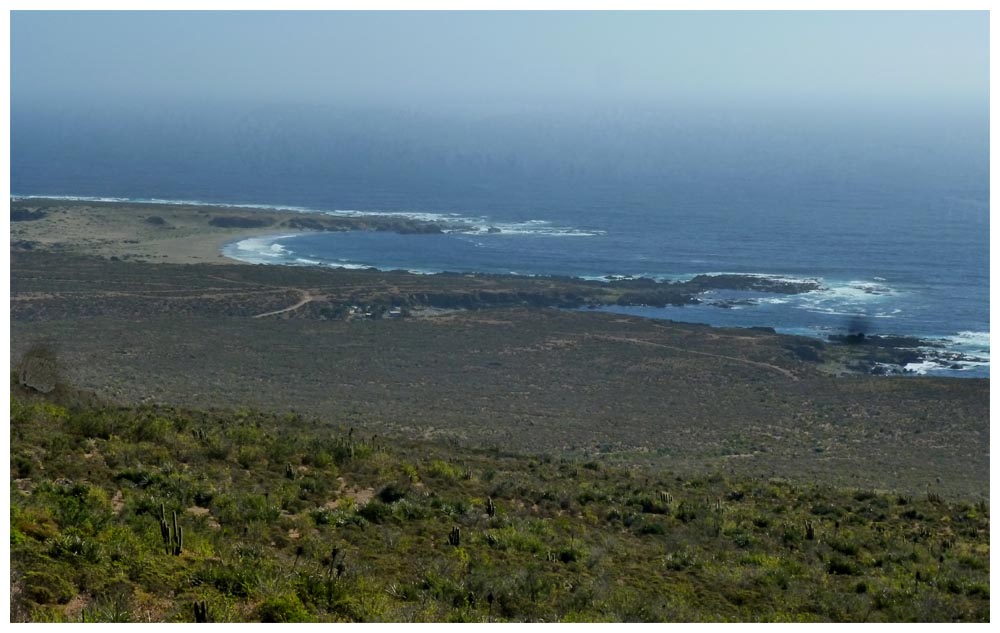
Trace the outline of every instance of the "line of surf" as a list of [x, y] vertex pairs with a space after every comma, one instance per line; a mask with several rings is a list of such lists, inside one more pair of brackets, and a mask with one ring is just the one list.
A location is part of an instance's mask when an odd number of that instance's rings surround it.
[[501, 221], [482, 215], [470, 215], [452, 212], [407, 211], [343, 209], [326, 209], [297, 205], [228, 202], [212, 202], [200, 200], [130, 197], [26, 194], [11, 194], [11, 200], [51, 199], [74, 202], [123, 203], [158, 205], [176, 205], [229, 209], [248, 209], [266, 211], [281, 211], [342, 217], [393, 217], [438, 224], [443, 232], [482, 235], [488, 234], [545, 236], [550, 237], [592, 237], [606, 234], [606, 230], [557, 225], [547, 220], [536, 219], [521, 221]]

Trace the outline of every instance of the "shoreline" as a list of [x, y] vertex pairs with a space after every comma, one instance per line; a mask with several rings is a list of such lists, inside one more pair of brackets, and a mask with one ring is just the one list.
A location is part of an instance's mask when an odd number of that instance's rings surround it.
[[237, 206], [174, 202], [133, 202], [103, 199], [20, 197], [11, 196], [12, 213], [21, 212], [22, 220], [12, 216], [10, 227], [11, 247], [13, 251], [43, 250], [92, 255], [123, 260], [181, 264], [210, 263], [253, 264], [226, 256], [222, 251], [227, 244], [248, 238], [330, 231], [366, 230], [410, 232], [441, 232], [441, 227], [431, 222], [388, 215], [333, 216], [290, 209], [267, 209], [251, 205]]
[[[734, 290], [754, 292], [769, 297], [827, 291], [836, 286], [820, 278], [757, 273], [694, 273], [670, 280], [625, 275], [585, 276], [570, 276], [469, 271], [430, 271], [393, 268], [386, 266], [294, 260], [283, 250], [272, 253], [266, 249], [270, 242], [289, 235], [266, 236], [258, 251], [248, 251], [247, 260], [236, 260], [246, 264], [348, 271], [363, 271], [420, 275], [466, 275], [480, 278], [548, 280], [619, 287], [628, 284], [646, 294], [634, 295], [632, 302], [607, 301], [578, 306], [559, 306], [568, 309], [625, 314], [660, 320], [694, 323], [716, 328], [733, 328], [770, 331], [781, 335], [802, 336], [835, 346], [854, 347], [852, 363], [841, 368], [846, 372], [876, 375], [927, 376], [968, 379], [989, 378], [989, 350], [968, 349], [968, 343], [960, 340], [963, 336], [988, 336], [988, 332], [960, 332], [953, 334], [874, 333], [850, 332], [836, 333], [821, 329], [784, 328], [770, 324], [746, 324], [736, 325], [667, 314], [659, 315], [644, 313], [666, 308], [689, 310], [696, 306], [712, 306], [719, 310], [782, 299], [760, 298], [745, 298], [735, 300], [703, 299], [705, 292]], [[699, 288], [685, 301], [668, 302], [659, 306], [643, 302], [659, 300], [655, 288], [680, 288], [690, 283]]]
[[[279, 261], [249, 261], [227, 255], [226, 247], [249, 238], [268, 239], [319, 232], [361, 230], [421, 233], [442, 232], [443, 224], [394, 216], [334, 217], [319, 211], [285, 210], [248, 206], [154, 202], [142, 203], [121, 201], [12, 197], [11, 254], [36, 251], [97, 256], [112, 260], [173, 264], [267, 265], [326, 270], [371, 270], [362, 268]], [[731, 290], [783, 294], [800, 294], [824, 289], [819, 280], [747, 273], [705, 273], [683, 280], [672, 281], [616, 275], [601, 278], [479, 273], [457, 273], [507, 284], [526, 280], [539, 286], [527, 300], [533, 305], [549, 304], [569, 308], [591, 308], [615, 313], [615, 307], [665, 307], [703, 304], [702, 293], [713, 290]], [[974, 355], [936, 353], [941, 341], [930, 339], [900, 347], [892, 356], [884, 345], [872, 344], [867, 372], [915, 375], [927, 373], [965, 378], [980, 377], [961, 374], [989, 361]], [[463, 299], [461, 305], [428, 305], [435, 307], [475, 309], [510, 303], [489, 298], [484, 301]], [[448, 277], [454, 273], [406, 272], [410, 274]], [[933, 361], [951, 359], [951, 367]], [[831, 342], [817, 331], [815, 339]], [[396, 272], [374, 267], [379, 272]], [[735, 327], [716, 323], [715, 327]], [[964, 361], [968, 368], [958, 369]]]

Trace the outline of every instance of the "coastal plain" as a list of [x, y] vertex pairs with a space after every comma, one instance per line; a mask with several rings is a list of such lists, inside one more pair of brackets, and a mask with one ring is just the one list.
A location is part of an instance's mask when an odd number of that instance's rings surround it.
[[[651, 292], [650, 287], [562, 279], [346, 270], [241, 264], [220, 256], [220, 245], [242, 237], [310, 230], [388, 230], [429, 233], [439, 227], [396, 217], [320, 217], [288, 211], [104, 202], [14, 200], [21, 217], [12, 223], [11, 364], [36, 344], [54, 348], [70, 382], [122, 404], [155, 403], [207, 408], [247, 407], [278, 413], [296, 411], [330, 424], [349, 424], [370, 433], [517, 451], [585, 457], [656, 471], [724, 473], [980, 499], [989, 495], [989, 380], [842, 375], [852, 350], [806, 338], [779, 335], [766, 330], [724, 329], [567, 308], [609, 303]], [[683, 303], [696, 287], [657, 298]]]

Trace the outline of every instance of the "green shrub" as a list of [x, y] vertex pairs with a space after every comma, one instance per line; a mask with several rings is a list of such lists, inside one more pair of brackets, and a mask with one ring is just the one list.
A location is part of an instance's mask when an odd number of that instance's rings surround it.
[[77, 559], [91, 563], [95, 563], [101, 560], [103, 552], [100, 543], [77, 534], [63, 534], [49, 540], [49, 553], [51, 557], [73, 560]]
[[571, 563], [579, 561], [585, 556], [585, 552], [581, 548], [575, 547], [565, 547], [560, 549], [557, 555], [560, 562], [565, 563]]
[[463, 475], [462, 469], [458, 467], [441, 460], [433, 460], [426, 466], [425, 473], [429, 476], [450, 481], [457, 481], [461, 479]]
[[257, 615], [262, 623], [284, 623], [307, 622], [315, 619], [306, 609], [296, 594], [289, 594], [269, 598], [264, 601], [257, 610]]
[[841, 554], [848, 556], [856, 556], [860, 549], [859, 545], [854, 541], [848, 537], [839, 537], [837, 538], [830, 539], [828, 543], [831, 549]]
[[263, 452], [258, 446], [242, 446], [237, 450], [236, 461], [242, 468], [249, 470], [263, 462]]
[[27, 597], [38, 604], [66, 604], [76, 593], [76, 589], [70, 582], [58, 575], [44, 572], [28, 572], [24, 578], [24, 586]]
[[16, 478], [25, 478], [30, 477], [34, 470], [34, 461], [30, 455], [20, 454], [12, 456], [12, 464], [13, 476]]
[[638, 499], [636, 503], [641, 509], [641, 513], [656, 514], [665, 514], [669, 513], [669, 508], [668, 504], [655, 500], [647, 496], [645, 496]]
[[161, 442], [170, 434], [174, 433], [174, 424], [170, 421], [156, 416], [151, 419], [137, 422], [132, 428], [131, 436], [136, 441]]
[[399, 519], [408, 521], [429, 519], [434, 515], [433, 511], [427, 506], [413, 502], [408, 499], [402, 499], [392, 505], [393, 511], [393, 516]]
[[[307, 463], [318, 469], [329, 469], [334, 463], [334, 458], [329, 452], [321, 450], [313, 454], [307, 455], [306, 458]], [[334, 471], [333, 476], [337, 475]]]
[[255, 593], [260, 582], [257, 566], [251, 565], [231, 565], [216, 563], [211, 563], [192, 573], [190, 584], [195, 587], [204, 584], [212, 586], [223, 594], [239, 598], [247, 598]]
[[114, 481], [128, 481], [143, 489], [160, 484], [163, 478], [160, 474], [144, 469], [124, 469], [114, 475]]
[[372, 499], [356, 512], [363, 518], [372, 523], [381, 524], [390, 518], [393, 513], [391, 506], [379, 500]]
[[317, 526], [328, 525], [333, 522], [334, 514], [333, 509], [325, 508], [317, 508], [309, 512], [311, 517]]
[[58, 534], [59, 529], [48, 508], [32, 508], [22, 509], [12, 506], [12, 527], [30, 538], [41, 541], [53, 538]]

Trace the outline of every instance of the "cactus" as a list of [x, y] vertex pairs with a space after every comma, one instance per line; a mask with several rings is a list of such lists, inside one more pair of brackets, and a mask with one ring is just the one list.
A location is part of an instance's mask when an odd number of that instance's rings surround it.
[[810, 521], [805, 522], [805, 532], [806, 540], [815, 540], [815, 531], [813, 523]]
[[666, 504], [672, 503], [673, 499], [671, 494], [665, 491], [660, 491], [658, 494], [660, 501]]
[[176, 556], [180, 555], [183, 547], [183, 528], [178, 525], [176, 512], [173, 512], [173, 523], [174, 529], [173, 533], [174, 537], [172, 541], [173, 550], [172, 553]]
[[183, 529], [178, 524], [176, 511], [173, 512], [173, 528], [169, 527], [165, 515], [165, 509], [163, 503], [161, 505], [160, 528], [161, 532], [161, 536], [164, 542], [165, 550], [168, 555], [180, 555], [183, 548]]
[[460, 528], [456, 526], [452, 528], [452, 529], [448, 537], [448, 540], [451, 545], [455, 547], [459, 547], [460, 543]]
[[292, 569], [293, 571], [297, 563], [300, 558], [305, 552], [305, 547], [302, 545], [297, 545], [295, 552], [295, 558], [293, 562]]
[[171, 541], [171, 537], [169, 528], [166, 521], [165, 514], [165, 509], [164, 504], [161, 503], [160, 525], [161, 535], [164, 542], [165, 547], [169, 547]]
[[[332, 577], [336, 570], [336, 577], [340, 577], [346, 572], [346, 566], [344, 560], [345, 556], [341, 556], [341, 550], [337, 547], [333, 547], [330, 556], [329, 561], [328, 577]], [[340, 559], [338, 562], [338, 555]]]
[[203, 601], [193, 603], [195, 622], [198, 623], [208, 623], [207, 604]]
[[492, 500], [492, 498], [488, 496], [486, 504], [486, 511], [489, 517], [492, 518], [496, 515], [496, 507]]
[[291, 480], [295, 480], [295, 472], [291, 464], [292, 463], [286, 463], [285, 468], [285, 477]]

